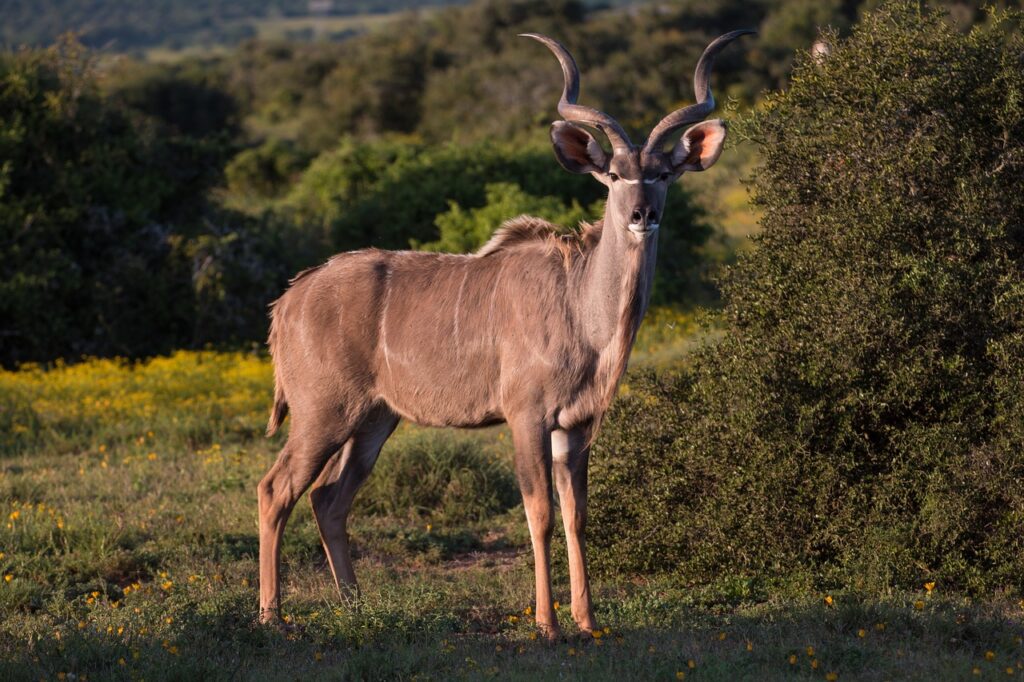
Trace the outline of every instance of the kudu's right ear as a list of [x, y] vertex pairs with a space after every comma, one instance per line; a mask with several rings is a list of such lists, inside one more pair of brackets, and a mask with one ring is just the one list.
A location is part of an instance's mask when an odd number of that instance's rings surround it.
[[559, 163], [567, 170], [574, 173], [582, 173], [604, 172], [607, 168], [608, 158], [606, 153], [596, 139], [589, 133], [582, 128], [565, 121], [555, 121], [551, 128], [551, 137], [554, 150]]

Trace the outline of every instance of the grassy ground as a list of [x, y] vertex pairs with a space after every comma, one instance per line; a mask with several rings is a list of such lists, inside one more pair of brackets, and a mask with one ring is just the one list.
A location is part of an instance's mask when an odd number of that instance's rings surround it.
[[[565, 604], [558, 610], [568, 639], [552, 646], [537, 639], [531, 626], [532, 574], [525, 525], [512, 478], [508, 437], [502, 428], [462, 434], [401, 427], [357, 503], [351, 528], [363, 593], [358, 601], [343, 604], [335, 594], [307, 503], [299, 505], [286, 533], [284, 613], [300, 628], [288, 635], [255, 625], [257, 558], [254, 487], [281, 442], [261, 438], [271, 377], [266, 359], [242, 354], [184, 353], [131, 368], [123, 363], [99, 362], [0, 375], [0, 679], [381, 679], [539, 678], [736, 680], [809, 679], [1018, 679], [1024, 676], [1022, 605], [1000, 597], [980, 604], [944, 592], [941, 586], [879, 598], [847, 593], [827, 595], [755, 588], [746, 581], [724, 580], [718, 585], [682, 585], [670, 580], [595, 578], [597, 616], [606, 629], [599, 638], [578, 637]], [[555, 596], [569, 599], [563, 547], [556, 542]], [[655, 354], [674, 338], [645, 337]]]

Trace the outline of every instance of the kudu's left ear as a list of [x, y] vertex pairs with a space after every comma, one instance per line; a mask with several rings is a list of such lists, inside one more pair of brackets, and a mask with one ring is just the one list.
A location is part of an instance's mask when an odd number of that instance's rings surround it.
[[608, 159], [606, 153], [596, 139], [586, 131], [576, 125], [563, 121], [555, 121], [551, 128], [551, 138], [556, 156], [560, 164], [567, 170], [574, 173], [583, 173], [602, 172], [606, 170]]
[[685, 132], [671, 152], [671, 161], [677, 171], [703, 171], [713, 165], [718, 159], [722, 150], [726, 134], [726, 127], [720, 119], [714, 119], [694, 125]]

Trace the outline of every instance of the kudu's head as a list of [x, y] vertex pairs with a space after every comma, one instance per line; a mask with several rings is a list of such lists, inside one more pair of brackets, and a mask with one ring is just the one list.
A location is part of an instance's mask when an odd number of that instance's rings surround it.
[[[565, 82], [557, 110], [564, 120], [555, 122], [551, 129], [552, 144], [560, 164], [571, 173], [590, 173], [609, 188], [605, 228], [627, 229], [639, 243], [656, 233], [662, 216], [668, 186], [684, 172], [705, 170], [717, 161], [723, 146], [726, 130], [722, 120], [703, 121], [716, 106], [710, 88], [710, 74], [714, 59], [723, 48], [739, 36], [756, 32], [749, 30], [737, 30], [721, 36], [708, 45], [697, 64], [694, 81], [697, 103], [672, 112], [657, 124], [643, 146], [634, 145], [617, 121], [603, 112], [576, 104], [579, 93], [579, 70], [571, 54], [558, 42], [540, 34], [521, 34], [544, 43], [560, 61]], [[611, 146], [610, 155], [583, 126], [594, 128], [605, 134]], [[664, 147], [672, 133], [692, 123], [669, 152]]]

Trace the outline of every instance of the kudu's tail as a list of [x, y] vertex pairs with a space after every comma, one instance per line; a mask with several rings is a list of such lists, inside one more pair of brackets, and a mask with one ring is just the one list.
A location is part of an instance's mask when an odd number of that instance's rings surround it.
[[277, 431], [283, 422], [288, 412], [288, 405], [286, 401], [284, 392], [279, 381], [275, 380], [274, 402], [271, 411], [266, 432], [267, 437], [273, 436]]
[[[278, 363], [274, 361], [274, 397], [266, 432], [267, 437], [273, 436], [280, 427], [288, 413], [288, 405]], [[270, 315], [271, 320], [268, 338], [268, 345], [272, 360], [275, 354], [277, 337], [276, 330], [276, 307], [278, 300], [271, 304]]]

